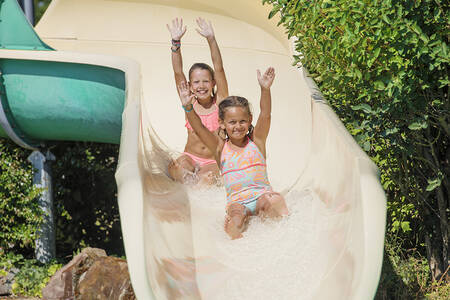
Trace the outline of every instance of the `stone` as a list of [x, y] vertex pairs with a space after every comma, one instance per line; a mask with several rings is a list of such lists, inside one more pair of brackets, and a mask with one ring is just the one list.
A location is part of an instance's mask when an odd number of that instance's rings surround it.
[[12, 284], [14, 283], [14, 279], [15, 275], [19, 272], [19, 270], [15, 268], [11, 268], [13, 269], [9, 270], [8, 274], [4, 276], [0, 276], [0, 296], [11, 295], [12, 293]]
[[68, 263], [55, 273], [47, 284], [42, 290], [43, 299], [50, 300], [65, 300], [74, 299], [74, 284], [76, 285], [82, 273], [86, 272], [93, 263], [100, 257], [106, 257], [106, 253], [104, 250], [96, 248], [85, 248]]
[[89, 300], [93, 299], [106, 300], [110, 300], [114, 299], [121, 300], [132, 300], [136, 299], [131, 284], [127, 263], [125, 260], [114, 257], [99, 257], [93, 264], [81, 277], [75, 290], [75, 295], [76, 299], [82, 299]]

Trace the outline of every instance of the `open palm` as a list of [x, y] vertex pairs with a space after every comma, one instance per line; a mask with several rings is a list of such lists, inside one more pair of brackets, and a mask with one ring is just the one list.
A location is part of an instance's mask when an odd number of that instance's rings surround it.
[[184, 106], [191, 104], [192, 104], [194, 96], [191, 92], [188, 85], [185, 81], [183, 81], [179, 84], [178, 88], [180, 99], [182, 103], [183, 107]]
[[210, 21], [208, 22], [205, 20], [201, 18], [197, 18], [199, 19], [196, 19], [197, 24], [199, 27], [199, 28], [195, 30], [201, 35], [206, 38], [209, 39], [214, 37], [214, 33], [212, 25]]
[[261, 87], [266, 89], [270, 88], [272, 84], [275, 77], [275, 71], [273, 67], [269, 67], [265, 72], [264, 74], [261, 74], [260, 70], [257, 70], [257, 75], [258, 81]]
[[167, 27], [170, 33], [173, 40], [181, 40], [182, 36], [185, 34], [186, 30], [186, 26], [183, 27], [183, 19], [181, 18], [179, 19], [177, 18], [172, 20], [172, 26], [171, 26], [168, 24], [166, 24]]

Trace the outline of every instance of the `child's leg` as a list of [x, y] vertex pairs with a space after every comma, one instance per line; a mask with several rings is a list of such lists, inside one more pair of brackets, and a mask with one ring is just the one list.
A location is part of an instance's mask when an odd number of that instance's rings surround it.
[[248, 224], [249, 218], [248, 210], [241, 204], [236, 202], [229, 205], [227, 209], [227, 214], [225, 218], [224, 228], [226, 232], [230, 237], [232, 239], [242, 238], [242, 233], [246, 228]]
[[169, 175], [176, 181], [182, 183], [197, 183], [198, 179], [195, 173], [196, 171], [196, 165], [192, 158], [186, 155], [182, 155], [176, 160], [174, 160], [169, 164], [168, 169]]
[[263, 195], [257, 200], [256, 209], [256, 214], [273, 218], [273, 217], [288, 216], [288, 210], [284, 198], [281, 194], [274, 192], [268, 192]]

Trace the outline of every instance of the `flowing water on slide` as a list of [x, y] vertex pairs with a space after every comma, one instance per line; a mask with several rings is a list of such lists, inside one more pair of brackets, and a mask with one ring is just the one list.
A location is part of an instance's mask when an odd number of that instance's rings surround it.
[[[223, 229], [225, 211], [226, 197], [223, 187], [215, 187], [207, 189], [190, 189], [189, 194], [192, 216], [192, 221], [194, 236], [194, 250], [207, 254], [207, 258], [197, 258], [197, 272], [206, 276], [197, 276], [197, 280], [203, 296], [207, 299], [242, 299], [243, 295], [248, 299], [310, 299], [321, 278], [326, 275], [325, 264], [320, 262], [327, 261], [323, 247], [328, 247], [323, 242], [322, 235], [328, 230], [329, 222], [334, 219], [327, 210], [325, 205], [312, 191], [291, 191], [285, 197], [290, 212], [289, 216], [278, 219], [267, 219], [263, 220], [259, 217], [252, 217], [243, 238], [231, 241]], [[226, 272], [219, 285], [211, 289], [211, 279], [206, 274], [211, 263], [225, 266]]]

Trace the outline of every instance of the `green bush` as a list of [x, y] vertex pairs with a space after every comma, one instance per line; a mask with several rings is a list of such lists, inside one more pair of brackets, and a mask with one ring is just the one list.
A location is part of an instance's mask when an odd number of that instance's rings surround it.
[[[73, 254], [87, 246], [103, 248], [109, 253], [123, 257], [124, 252], [117, 201], [117, 190], [114, 178], [118, 154], [118, 145], [87, 143], [61, 142], [50, 146], [57, 159], [52, 165], [53, 173], [54, 197], [56, 232], [56, 254], [62, 264], [71, 259]], [[0, 140], [0, 245], [0, 275], [4, 275], [13, 267], [20, 269], [14, 280], [13, 294], [27, 296], [38, 296], [50, 277], [61, 264], [53, 262], [45, 266], [30, 258], [34, 256], [34, 242], [37, 236], [36, 231], [42, 220], [42, 213], [34, 199], [40, 191], [32, 188], [32, 172], [31, 165], [26, 159], [30, 152], [21, 148], [6, 140]]]
[[356, 140], [380, 168], [382, 183], [388, 197], [388, 231], [403, 236], [405, 249], [417, 247], [421, 254], [425, 257], [425, 247], [431, 259], [437, 262], [430, 271], [433, 279], [438, 280], [448, 266], [449, 244], [449, 212], [450, 184], [449, 144], [450, 128], [450, 104], [448, 92], [449, 52], [447, 44], [449, 33], [449, 2], [437, 0], [379, 0], [375, 1], [349, 0], [332, 1], [328, 0], [263, 0], [263, 3], [270, 3], [274, 5], [269, 17], [279, 14], [289, 36], [298, 38], [295, 45], [299, 55], [295, 56], [294, 64], [301, 64], [307, 68], [334, 109]]
[[5, 140], [0, 140], [0, 256], [9, 251], [13, 251], [27, 255], [32, 255], [34, 247], [34, 241], [37, 236], [37, 229], [42, 222], [43, 211], [39, 208], [36, 198], [41, 191], [32, 186], [32, 169], [31, 165], [27, 160], [28, 151], [19, 148], [10, 142]]
[[0, 255], [0, 276], [8, 274], [9, 271], [14, 268], [19, 269], [19, 272], [15, 275], [12, 290], [13, 295], [40, 297], [42, 296], [41, 291], [45, 286], [56, 271], [62, 267], [60, 263], [53, 261], [47, 264], [42, 264], [34, 259], [25, 259], [22, 255], [9, 252], [8, 254]]
[[[117, 165], [118, 145], [88, 143], [60, 142], [49, 147], [56, 157], [56, 161], [52, 164], [53, 174], [55, 225], [56, 229], [56, 248], [58, 257], [70, 257], [74, 251], [88, 246], [106, 249], [110, 253], [121, 257], [124, 253], [117, 199], [117, 188], [115, 182], [114, 173]], [[33, 257], [34, 243], [37, 236], [36, 230], [42, 221], [42, 212], [34, 199], [40, 191], [32, 187], [32, 166], [26, 159], [30, 151], [21, 148], [6, 140], [0, 140], [0, 220], [0, 254], [11, 251], [24, 254], [28, 258]]]
[[48, 264], [43, 265], [33, 259], [21, 261], [19, 265], [17, 266], [20, 270], [14, 278], [14, 282], [12, 288], [13, 295], [29, 296], [36, 297], [43, 297], [41, 292], [55, 272], [62, 267], [62, 264], [58, 263], [54, 261]]

